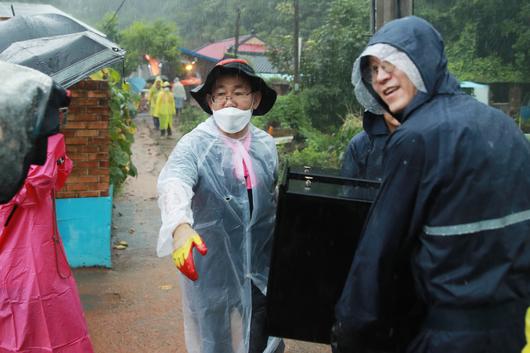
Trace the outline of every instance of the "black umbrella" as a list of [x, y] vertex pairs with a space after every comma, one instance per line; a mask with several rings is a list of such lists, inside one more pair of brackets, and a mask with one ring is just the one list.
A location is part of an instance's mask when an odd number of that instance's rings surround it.
[[91, 30], [70, 18], [59, 14], [35, 14], [37, 15], [17, 16], [13, 17], [6, 21], [0, 21], [0, 52], [6, 49], [11, 44], [15, 42], [46, 37], [82, 32]]
[[88, 30], [78, 22], [60, 14], [38, 14], [25, 16], [16, 16], [0, 23], [0, 60], [25, 66], [35, 69], [49, 75], [64, 87], [68, 87], [85, 78], [90, 74], [116, 62], [124, 60], [125, 51], [119, 48], [117, 44], [113, 43], [97, 33]]
[[49, 75], [65, 87], [69, 87], [92, 73], [123, 59], [125, 52], [113, 43], [98, 35], [88, 31], [69, 35], [33, 39], [12, 44], [0, 54], [0, 60], [33, 68]]

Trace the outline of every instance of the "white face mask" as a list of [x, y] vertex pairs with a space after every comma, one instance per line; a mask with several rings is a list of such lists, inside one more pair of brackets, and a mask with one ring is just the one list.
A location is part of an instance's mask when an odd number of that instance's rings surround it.
[[224, 132], [233, 134], [243, 130], [248, 124], [252, 116], [252, 109], [247, 110], [243, 110], [233, 107], [226, 107], [213, 112], [213, 118], [217, 126]]

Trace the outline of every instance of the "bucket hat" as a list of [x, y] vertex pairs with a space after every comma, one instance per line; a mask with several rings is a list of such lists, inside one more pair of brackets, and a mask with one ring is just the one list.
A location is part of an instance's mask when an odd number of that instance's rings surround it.
[[212, 114], [212, 111], [209, 106], [207, 100], [207, 94], [211, 93], [212, 87], [216, 79], [224, 74], [236, 74], [244, 76], [250, 81], [252, 90], [253, 92], [260, 91], [262, 96], [261, 101], [257, 108], [253, 110], [253, 115], [258, 116], [266, 114], [271, 109], [275, 102], [277, 95], [275, 91], [266, 84], [264, 80], [255, 73], [254, 69], [250, 66], [246, 60], [242, 59], [226, 59], [217, 63], [208, 74], [204, 84], [197, 87], [190, 91], [192, 96], [206, 113]]

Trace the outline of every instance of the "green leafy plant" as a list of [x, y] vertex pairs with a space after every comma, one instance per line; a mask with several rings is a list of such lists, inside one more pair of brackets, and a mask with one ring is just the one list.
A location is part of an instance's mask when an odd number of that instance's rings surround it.
[[199, 108], [195, 106], [190, 105], [186, 105], [183, 109], [180, 117], [179, 128], [183, 135], [189, 132], [202, 122], [209, 116]]
[[120, 45], [127, 50], [125, 65], [125, 70], [127, 73], [134, 72], [139, 64], [144, 62], [143, 55], [148, 54], [161, 60], [166, 60], [170, 67], [175, 68], [180, 66], [179, 46], [182, 44], [175, 23], [169, 21], [159, 20], [152, 22], [136, 21], [124, 30], [120, 32]]
[[108, 69], [109, 74], [108, 79], [111, 96], [110, 102], [111, 114], [109, 125], [109, 130], [111, 142], [109, 150], [110, 160], [110, 180], [117, 192], [128, 176], [137, 176], [137, 170], [132, 160], [132, 152], [131, 147], [134, 141], [134, 135], [136, 131], [136, 126], [132, 118], [136, 115], [135, 101], [139, 99], [131, 90], [128, 84], [122, 82], [120, 74], [116, 70]]
[[348, 113], [343, 119], [343, 123], [341, 127], [334, 132], [330, 134], [323, 133], [316, 129], [309, 129], [305, 130], [306, 138], [305, 142], [297, 147], [291, 149], [284, 147], [279, 149], [280, 163], [283, 166], [286, 162], [290, 165], [306, 165], [323, 168], [340, 169], [344, 152], [351, 138], [362, 130], [362, 119], [352, 113]]
[[298, 95], [291, 93], [287, 95], [278, 97], [276, 102], [271, 111], [266, 114], [261, 120], [266, 121], [266, 125], [272, 125], [273, 127], [294, 129], [299, 130], [308, 129], [311, 125], [311, 123], [304, 111], [301, 99]]

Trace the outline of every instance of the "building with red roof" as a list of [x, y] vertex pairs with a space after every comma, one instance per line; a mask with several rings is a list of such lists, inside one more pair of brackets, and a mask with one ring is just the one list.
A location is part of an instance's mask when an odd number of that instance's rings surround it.
[[[193, 65], [188, 74], [201, 78], [206, 76], [206, 75], [216, 63], [226, 58], [234, 57], [235, 49], [235, 36], [202, 46], [194, 50], [184, 48], [180, 48], [181, 52], [187, 57], [189, 63]], [[255, 70], [257, 74], [266, 77], [279, 74], [278, 70], [274, 67], [267, 57], [266, 53], [268, 49], [265, 42], [253, 34], [243, 35], [239, 37], [239, 44], [237, 52], [237, 56], [248, 61]], [[187, 79], [185, 76], [183, 84], [187, 83]], [[197, 82], [197, 80], [190, 80], [189, 82]]]

